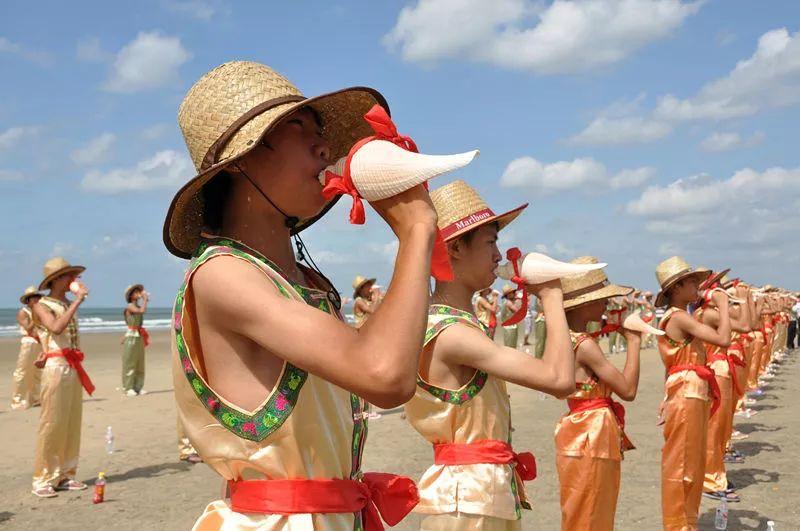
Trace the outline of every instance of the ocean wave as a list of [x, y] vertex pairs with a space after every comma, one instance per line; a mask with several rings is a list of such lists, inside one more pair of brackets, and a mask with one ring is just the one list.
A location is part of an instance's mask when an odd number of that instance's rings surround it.
[[[86, 318], [79, 318], [78, 323], [79, 333], [121, 332], [127, 330], [127, 326], [124, 320], [107, 321], [97, 317], [90, 317]], [[145, 319], [143, 324], [146, 329], [151, 330], [160, 330], [169, 329], [171, 323], [171, 319]], [[5, 326], [0, 326], [0, 337], [19, 336], [19, 329], [18, 325], [7, 325]]]

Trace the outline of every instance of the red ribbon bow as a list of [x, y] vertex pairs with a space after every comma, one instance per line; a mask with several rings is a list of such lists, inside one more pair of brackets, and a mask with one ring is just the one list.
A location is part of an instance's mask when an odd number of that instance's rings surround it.
[[79, 350], [70, 348], [66, 348], [59, 351], [46, 353], [46, 358], [64, 357], [67, 362], [76, 372], [83, 387], [90, 396], [94, 393], [95, 387], [88, 374], [82, 366], [82, 361], [84, 360], [85, 356], [83, 352]]
[[537, 475], [537, 470], [535, 457], [531, 452], [515, 453], [509, 443], [497, 440], [481, 440], [470, 443], [446, 443], [434, 444], [434, 462], [438, 465], [500, 464], [514, 464], [516, 472], [523, 481], [533, 481]]
[[674, 365], [668, 369], [668, 375], [683, 371], [691, 371], [696, 373], [698, 377], [706, 381], [708, 385], [712, 399], [712, 404], [710, 414], [712, 417], [720, 405], [720, 398], [721, 396], [719, 387], [715, 377], [714, 371], [708, 367], [703, 365], [683, 364], [685, 365]]
[[528, 307], [528, 294], [525, 281], [520, 274], [519, 264], [522, 254], [519, 248], [515, 247], [507, 250], [506, 257], [512, 265], [514, 272], [514, 276], [509, 280], [517, 285], [517, 290], [521, 290], [523, 295], [521, 308], [501, 324], [504, 326], [511, 326], [516, 324], [523, 320], [527, 313]]
[[129, 330], [133, 330], [138, 332], [142, 338], [145, 347], [149, 346], [150, 341], [150, 337], [148, 331], [142, 326], [138, 326], [140, 327], [129, 327]]
[[322, 514], [362, 512], [365, 531], [384, 531], [382, 520], [391, 526], [397, 525], [416, 505], [420, 499], [414, 481], [406, 477], [383, 473], [364, 473], [361, 481], [337, 479], [240, 480], [228, 482], [232, 509], [240, 513], [273, 514]]
[[[365, 223], [365, 211], [362, 199], [352, 180], [350, 169], [352, 158], [357, 151], [369, 142], [375, 140], [389, 141], [405, 150], [417, 153], [418, 149], [415, 143], [410, 137], [399, 134], [395, 125], [384, 108], [376, 103], [365, 115], [364, 118], [376, 134], [360, 139], [350, 150], [346, 158], [342, 175], [338, 175], [327, 169], [325, 174], [326, 182], [322, 192], [324, 198], [328, 201], [339, 195], [349, 195], [354, 198], [349, 217], [350, 223], [360, 225]], [[437, 230], [431, 261], [431, 273], [438, 281], [452, 281], [454, 276], [445, 244], [441, 232]], [[423, 184], [428, 190], [427, 182]]]

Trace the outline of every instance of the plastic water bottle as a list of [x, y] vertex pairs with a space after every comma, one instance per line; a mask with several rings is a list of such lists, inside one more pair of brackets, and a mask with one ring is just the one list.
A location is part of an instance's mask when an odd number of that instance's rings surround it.
[[775, 522], [770, 520], [770, 521], [767, 522], [767, 531], [776, 531]]
[[104, 500], [104, 494], [106, 482], [105, 476], [105, 472], [100, 472], [97, 479], [94, 484], [93, 501], [94, 504], [102, 503]]
[[726, 498], [722, 498], [718, 507], [716, 510], [715, 521], [715, 530], [726, 530], [728, 522], [728, 504]]
[[106, 451], [108, 454], [112, 454], [114, 451], [114, 437], [111, 426], [108, 426], [105, 437]]

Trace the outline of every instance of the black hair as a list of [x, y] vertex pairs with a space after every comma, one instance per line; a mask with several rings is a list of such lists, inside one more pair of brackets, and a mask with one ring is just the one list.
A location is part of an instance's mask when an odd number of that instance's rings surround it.
[[203, 211], [203, 224], [206, 229], [212, 233], [219, 232], [222, 228], [225, 207], [231, 192], [233, 179], [230, 173], [225, 170], [221, 171], [202, 187], [201, 192], [204, 206]]
[[[476, 228], [465, 233], [458, 237], [456, 241], [464, 242], [465, 245], [470, 246], [477, 232], [480, 227], [476, 227]], [[499, 223], [496, 221], [493, 222], [486, 225], [487, 226], [495, 226], [499, 232]]]

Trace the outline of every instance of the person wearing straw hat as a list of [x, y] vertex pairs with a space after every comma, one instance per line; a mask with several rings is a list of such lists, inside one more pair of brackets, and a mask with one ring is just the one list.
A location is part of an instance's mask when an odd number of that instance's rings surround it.
[[[320, 271], [300, 264], [297, 257], [314, 265], [298, 235], [330, 209], [318, 176], [328, 165], [348, 155], [357, 142], [375, 133], [364, 117], [377, 108], [388, 121], [388, 104], [377, 91], [360, 86], [306, 99], [290, 81], [263, 64], [235, 60], [211, 70], [192, 86], [180, 106], [178, 120], [197, 173], [174, 197], [164, 224], [164, 242], [171, 254], [192, 259], [175, 301], [173, 324], [173, 378], [179, 419], [198, 455], [228, 482], [230, 498], [209, 503], [194, 528], [325, 529], [380, 528], [377, 504], [387, 522], [394, 526], [416, 504], [416, 489], [410, 479], [390, 474], [361, 473], [361, 458], [366, 436], [365, 401], [387, 408], [399, 406], [413, 394], [428, 297], [428, 281], [436, 233], [436, 214], [422, 185], [371, 203], [400, 240], [393, 278], [383, 303], [359, 330], [346, 325], [339, 310], [340, 295]], [[295, 234], [298, 257], [291, 239]]]
[[353, 297], [354, 301], [353, 308], [353, 313], [355, 321], [355, 327], [360, 328], [366, 321], [369, 316], [374, 312], [377, 307], [377, 301], [372, 301], [372, 289], [376, 282], [376, 278], [367, 278], [357, 275], [352, 284], [354, 292]]
[[518, 350], [495, 343], [475, 316], [472, 295], [494, 282], [500, 255], [496, 244], [498, 233], [516, 218], [527, 205], [523, 205], [505, 213], [495, 214], [472, 187], [459, 180], [431, 192], [438, 216], [438, 224], [447, 247], [454, 276], [452, 282], [436, 281], [414, 397], [405, 406], [407, 421], [434, 447], [434, 461], [419, 481], [420, 501], [415, 511], [425, 515], [421, 529], [519, 529], [521, 525], [521, 508], [529, 508], [523, 482], [535, 478], [535, 461], [531, 453], [515, 453], [511, 445], [510, 405], [506, 381], [565, 397], [572, 389], [573, 359], [558, 280], [527, 288], [541, 298], [548, 315], [549, 338], [543, 359], [539, 360]]
[[[35, 320], [41, 324], [42, 330], [39, 335], [43, 353], [36, 365], [42, 368], [41, 412], [36, 447], [32, 493], [39, 497], [48, 498], [57, 496], [56, 490], [82, 490], [86, 488], [85, 484], [75, 479], [79, 459], [82, 418], [83, 389], [91, 395], [95, 388], [82, 365], [84, 354], [80, 350], [77, 317], [77, 311], [88, 295], [88, 289], [78, 279], [85, 267], [71, 264], [61, 257], [55, 257], [45, 262], [44, 277], [38, 288], [42, 290], [48, 289], [49, 293], [34, 304], [32, 309]], [[74, 299], [70, 301], [65, 294], [72, 291]]]
[[[519, 311], [522, 305], [522, 301], [517, 297], [517, 289], [513, 286], [509, 284], [505, 284], [502, 289], [502, 299], [500, 316], [503, 323]], [[517, 348], [519, 340], [519, 323], [512, 325], [502, 327], [503, 333], [503, 341], [506, 347]]]
[[[709, 419], [706, 443], [705, 477], [702, 496], [717, 500], [725, 498], [729, 502], [739, 502], [740, 498], [728, 480], [725, 465], [725, 454], [733, 418], [734, 396], [740, 385], [736, 371], [736, 363], [744, 364], [743, 359], [733, 354], [734, 349], [740, 351], [739, 333], [749, 333], [749, 314], [741, 309], [740, 299], [731, 299], [728, 293], [724, 292], [725, 296], [729, 297], [729, 312], [731, 331], [731, 341], [728, 347], [705, 343], [706, 363], [713, 372], [719, 392], [719, 411]], [[695, 319], [711, 328], [718, 328], [720, 319], [720, 311], [710, 294], [717, 292], [723, 293], [720, 284], [722, 277], [729, 271], [725, 270], [710, 276], [701, 286], [703, 294], [693, 313]]]
[[149, 335], [143, 324], [144, 316], [147, 310], [149, 295], [142, 284], [134, 284], [125, 288], [124, 295], [126, 306], [123, 313], [126, 324], [128, 328], [123, 338], [122, 377], [122, 391], [129, 397], [148, 393], [143, 389], [145, 374], [145, 349], [149, 343]]
[[[562, 279], [564, 305], [575, 355], [575, 390], [567, 399], [569, 410], [560, 420], [555, 429], [556, 462], [560, 487], [561, 529], [590, 529], [594, 531], [613, 530], [620, 480], [620, 465], [624, 451], [635, 448], [624, 433], [624, 407], [611, 398], [614, 393], [626, 401], [632, 401], [637, 393], [639, 377], [639, 356], [641, 337], [639, 332], [623, 329], [628, 345], [624, 369], [620, 371], [606, 359], [596, 338], [589, 330], [589, 324], [600, 321], [610, 298], [630, 294], [634, 288], [611, 284], [603, 271], [600, 269]], [[576, 264], [597, 264], [598, 259], [589, 255], [571, 261]]]
[[41, 327], [34, 318], [31, 308], [40, 300], [44, 293], [38, 290], [33, 285], [25, 289], [19, 301], [23, 305], [17, 313], [16, 318], [20, 327], [21, 341], [17, 364], [12, 376], [12, 391], [11, 406], [12, 410], [21, 410], [40, 405], [41, 383], [41, 371], [33, 365], [42, 351], [39, 338]]
[[727, 348], [731, 340], [731, 327], [728, 308], [728, 297], [717, 290], [710, 295], [719, 309], [719, 327], [713, 328], [698, 321], [686, 311], [687, 307], [698, 300], [700, 284], [711, 275], [711, 271], [692, 268], [682, 257], [674, 256], [661, 262], [656, 269], [656, 278], [661, 288], [656, 298], [656, 306], [669, 306], [658, 326], [666, 333], [658, 338], [658, 349], [666, 369], [665, 396], [660, 407], [659, 421], [664, 427], [664, 445], [662, 449], [661, 478], [661, 494], [663, 525], [665, 530], [680, 529], [697, 529], [697, 518], [703, 490], [707, 429], [709, 414], [714, 415], [719, 404], [719, 392], [713, 372], [706, 366], [705, 343]]

